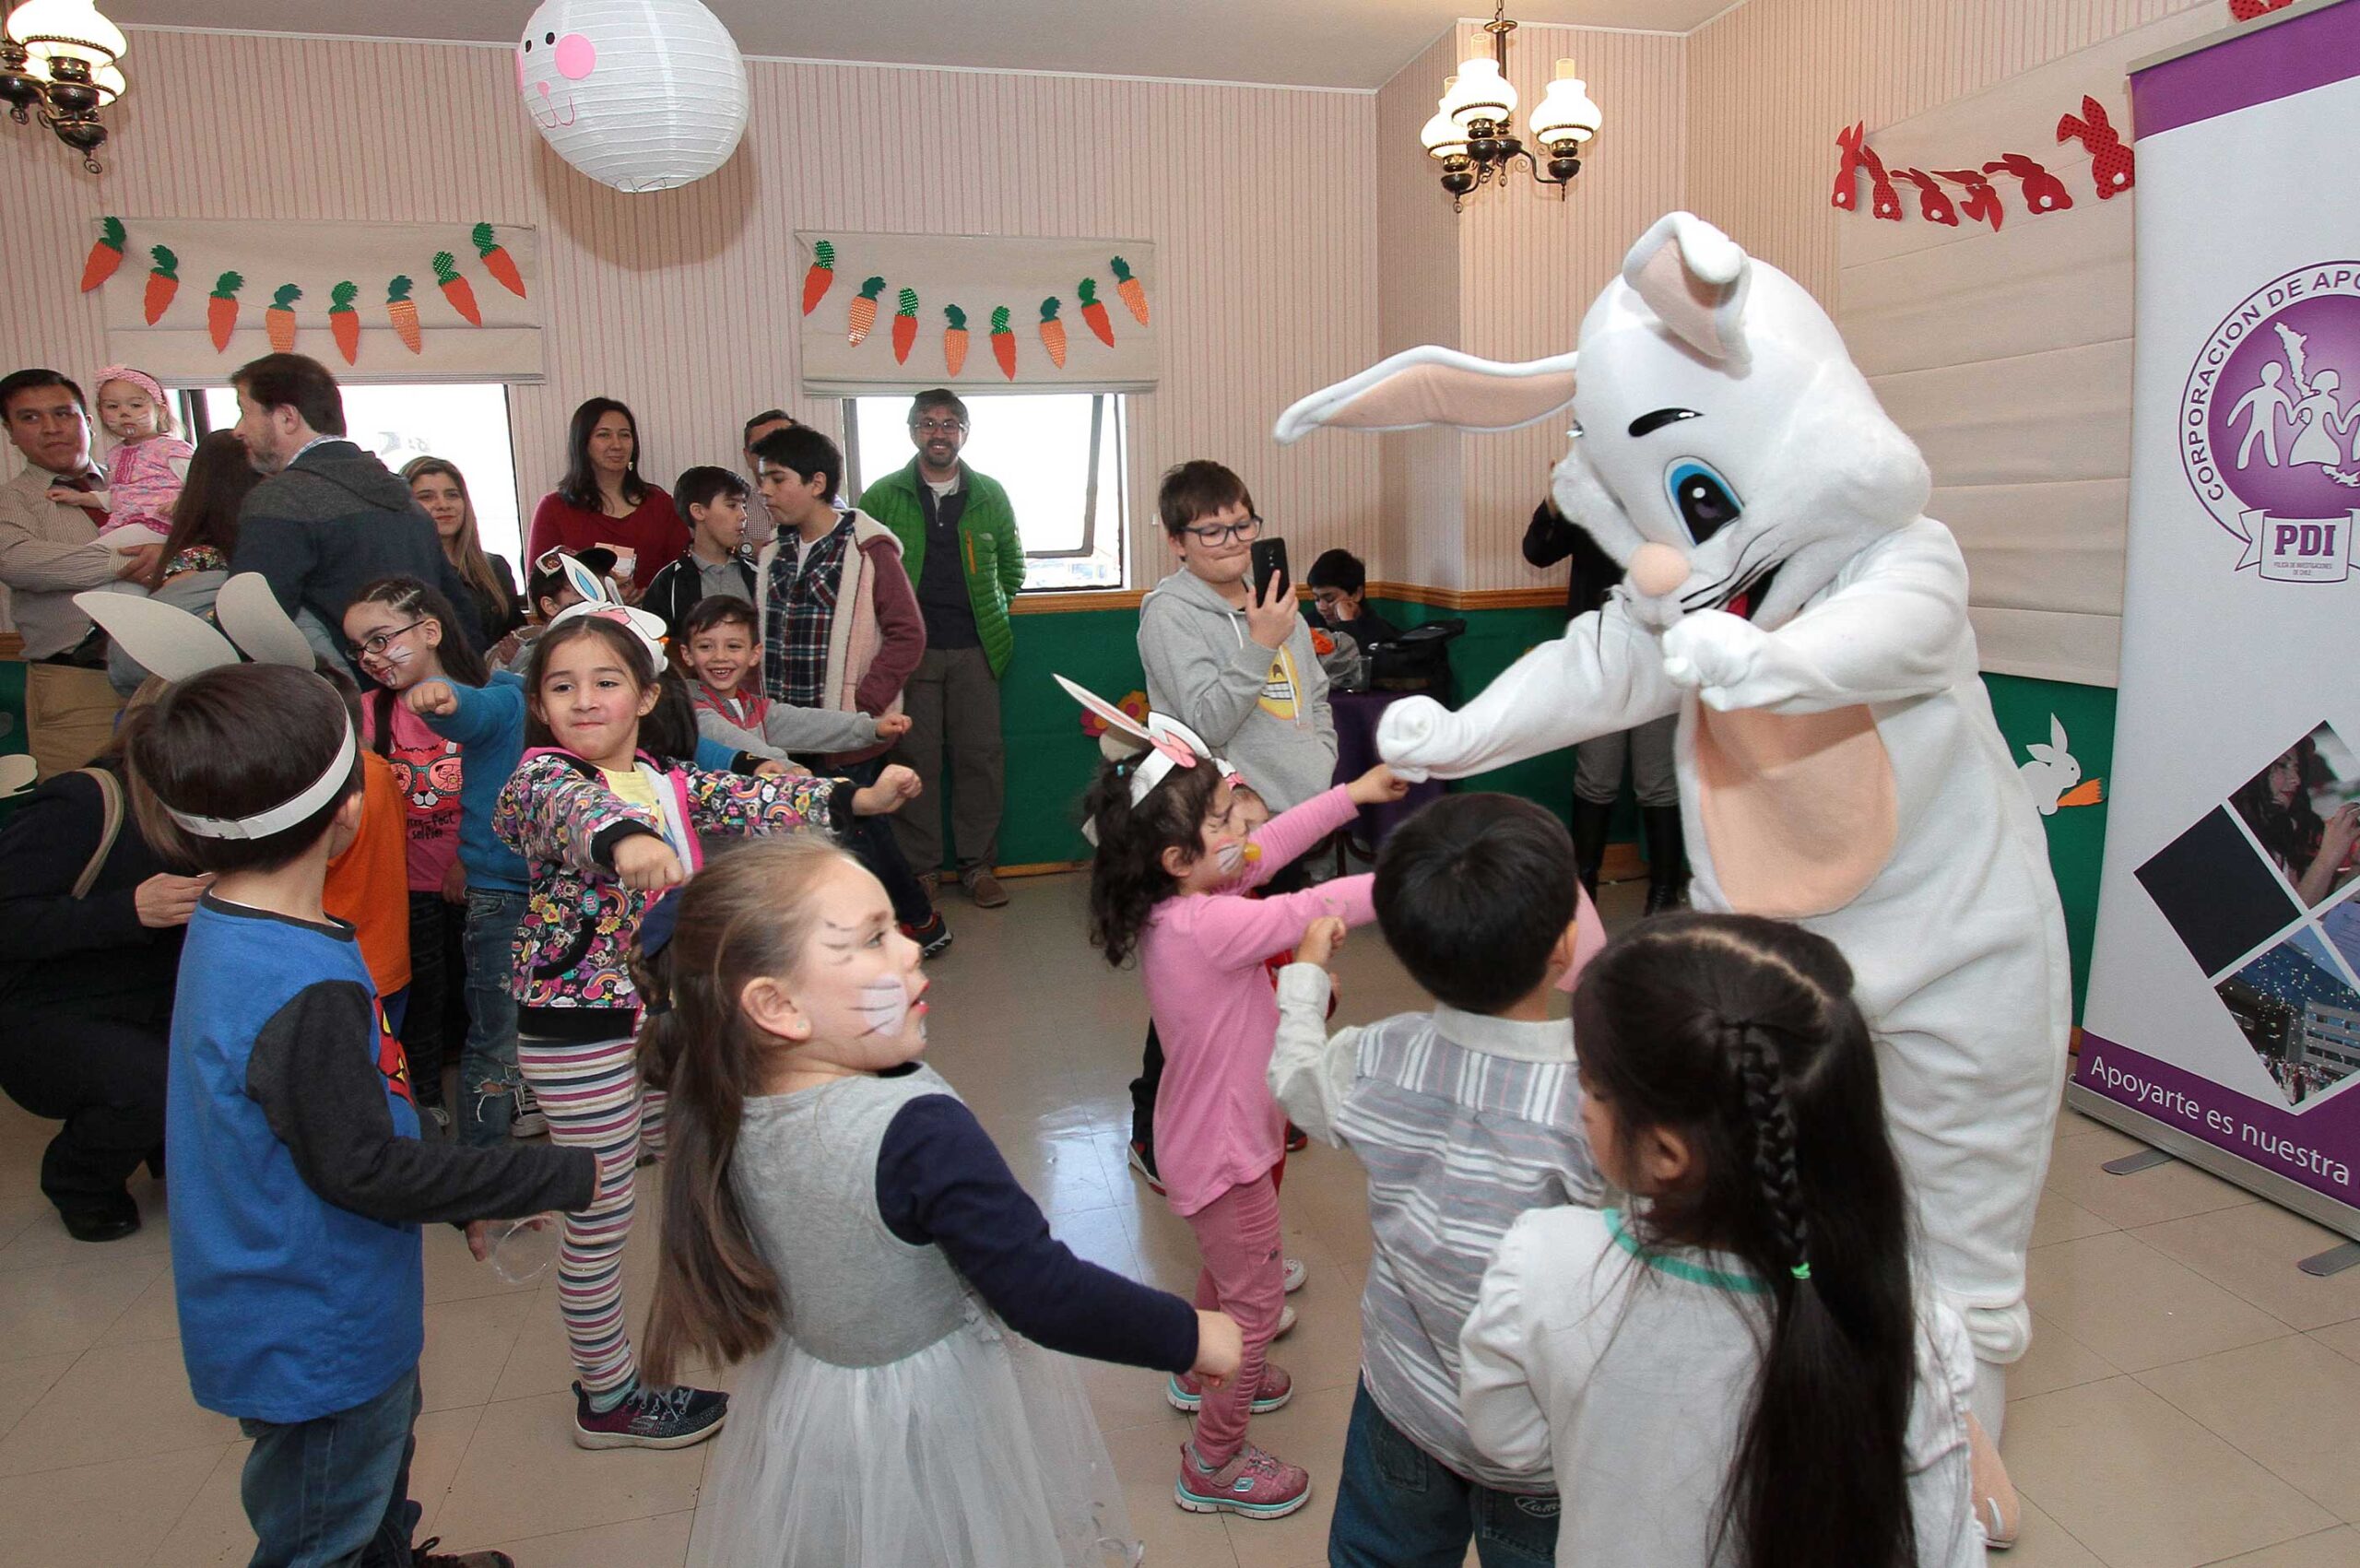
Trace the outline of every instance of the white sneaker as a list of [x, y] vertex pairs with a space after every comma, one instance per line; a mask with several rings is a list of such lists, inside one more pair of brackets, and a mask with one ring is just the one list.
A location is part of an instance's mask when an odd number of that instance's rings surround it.
[[548, 1132], [548, 1118], [539, 1109], [535, 1096], [529, 1087], [520, 1083], [513, 1091], [514, 1108], [510, 1137], [520, 1139], [542, 1136]]
[[1288, 1257], [1283, 1260], [1283, 1289], [1285, 1292], [1291, 1294], [1302, 1289], [1307, 1279], [1307, 1267], [1300, 1258]]
[[1283, 1305], [1280, 1317], [1272, 1336], [1273, 1339], [1285, 1337], [1296, 1326], [1297, 1316], [1295, 1309], [1291, 1305]]

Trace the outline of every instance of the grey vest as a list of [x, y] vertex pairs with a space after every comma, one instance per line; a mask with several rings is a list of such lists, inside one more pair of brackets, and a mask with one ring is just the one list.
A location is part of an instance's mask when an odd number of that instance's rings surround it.
[[784, 1333], [820, 1361], [845, 1366], [877, 1366], [905, 1359], [982, 1315], [983, 1309], [938, 1247], [906, 1244], [888, 1230], [876, 1203], [879, 1147], [894, 1115], [912, 1099], [956, 1093], [938, 1074], [924, 1065], [894, 1079], [858, 1076], [808, 1091], [747, 1100], [731, 1169], [732, 1185], [758, 1248], [779, 1279], [785, 1301]]

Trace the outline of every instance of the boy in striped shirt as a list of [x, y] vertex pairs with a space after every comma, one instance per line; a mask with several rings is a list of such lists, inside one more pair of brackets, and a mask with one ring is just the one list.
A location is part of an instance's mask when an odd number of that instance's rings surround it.
[[1571, 840], [1557, 818], [1534, 804], [1502, 795], [1469, 793], [1439, 799], [1392, 834], [1378, 861], [1374, 902], [1387, 945], [1440, 1005], [1328, 1035], [1325, 1021], [1331, 980], [1324, 966], [1343, 931], [1336, 921], [1315, 922], [1278, 982], [1280, 1017], [1268, 1082], [1285, 1113], [1313, 1138], [1352, 1150], [1367, 1170], [1374, 1247], [1363, 1304], [1363, 1364], [1331, 1528], [1329, 1562], [1340, 1568], [1460, 1563], [1472, 1539], [1483, 1568], [1545, 1568], [1553, 1562], [1558, 1507], [1552, 1473], [1505, 1471], [1474, 1448], [1458, 1412], [1458, 1338], [1493, 1251], [1509, 1225], [1527, 1208], [1600, 1202], [1604, 1189], [1583, 1132], [1572, 1025], [1551, 1004], [1604, 935], [1579, 889]]

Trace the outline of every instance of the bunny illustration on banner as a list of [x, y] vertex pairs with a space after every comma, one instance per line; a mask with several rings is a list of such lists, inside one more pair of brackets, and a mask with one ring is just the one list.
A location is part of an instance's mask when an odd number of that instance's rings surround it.
[[2014, 176], [2022, 182], [2022, 193], [2027, 210], [2036, 215], [2070, 209], [2073, 205], [2072, 198], [2061, 182], [2038, 162], [2022, 154], [2005, 153], [1999, 159], [1983, 165], [1984, 173], [1989, 174], [2004, 172]]
[[2049, 742], [2028, 742], [2024, 748], [2030, 760], [2021, 765], [2020, 774], [2041, 816], [2053, 816], [2059, 808], [2096, 804], [2103, 798], [2100, 780], [2082, 782], [2083, 765], [2071, 754], [2067, 735], [2060, 718], [2052, 713]]
[[2057, 141], [2078, 140], [2092, 158], [2092, 171], [2098, 197], [2104, 201], [2132, 188], [2135, 183], [2135, 155], [2112, 126], [2105, 107], [2091, 96], [2082, 98], [2080, 118], [2069, 113], [2060, 117], [2057, 129]]
[[1860, 1002], [1878, 1035], [1881, 1079], [1894, 1144], [1917, 1194], [1932, 1278], [1968, 1325], [1979, 1362], [1974, 1408], [1995, 1436], [2004, 1409], [2004, 1370], [2029, 1343], [2024, 1265], [2067, 1063], [2071, 966], [2045, 836], [1980, 681], [1958, 543], [1924, 512], [1931, 477], [1918, 450], [1882, 408], [1826, 313], [1798, 284], [1697, 218], [1675, 212], [1652, 226], [1584, 317], [1575, 351], [1521, 365], [1495, 365], [1453, 350], [1415, 348], [1296, 404], [1277, 421], [1281, 442], [1320, 428], [1509, 430], [1573, 408], [1573, 442], [1552, 477], [1555, 503], [1627, 572], [1611, 600], [1524, 656], [1457, 713], [1422, 697], [1397, 701], [1379, 724], [1378, 750], [1398, 774], [1460, 778], [1676, 713], [1676, 753], [1695, 905], [1792, 919], [1835, 941], [1854, 968]]
[[1938, 177], [1962, 185], [1967, 194], [1959, 205], [1959, 213], [1966, 220], [1987, 222], [1995, 233], [2001, 229], [2004, 221], [2004, 206], [1997, 189], [1980, 170], [1933, 171]]
[[1898, 221], [1903, 215], [1899, 195], [1880, 157], [1866, 144], [1864, 121], [1840, 131], [1836, 139], [1843, 151], [1831, 204], [1848, 212], [1857, 207], [1857, 173], [1865, 167], [1871, 179], [1871, 215], [1877, 218]]

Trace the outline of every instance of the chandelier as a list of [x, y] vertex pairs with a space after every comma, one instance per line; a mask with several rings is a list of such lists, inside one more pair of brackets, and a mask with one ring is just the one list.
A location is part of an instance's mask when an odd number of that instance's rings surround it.
[[1464, 197], [1497, 176], [1504, 185], [1509, 169], [1520, 158], [1537, 182], [1555, 189], [1560, 199], [1581, 168], [1580, 154], [1600, 126], [1602, 116], [1569, 59], [1558, 59], [1553, 78], [1528, 116], [1532, 140], [1548, 154], [1545, 163], [1524, 147], [1511, 121], [1519, 100], [1505, 74], [1509, 36], [1518, 24], [1504, 17], [1504, 0], [1496, 0], [1494, 18], [1483, 27], [1492, 36], [1492, 56], [1473, 55], [1447, 81], [1435, 115], [1424, 125], [1420, 137], [1428, 154], [1441, 164], [1441, 185], [1453, 195], [1454, 211], [1463, 210]]
[[66, 145], [82, 155], [86, 170], [94, 174], [104, 171], [95, 154], [109, 136], [98, 114], [128, 89], [118, 63], [128, 49], [124, 33], [100, 13], [94, 0], [25, 0], [9, 13], [0, 42], [0, 98], [16, 124], [29, 124], [34, 114]]

